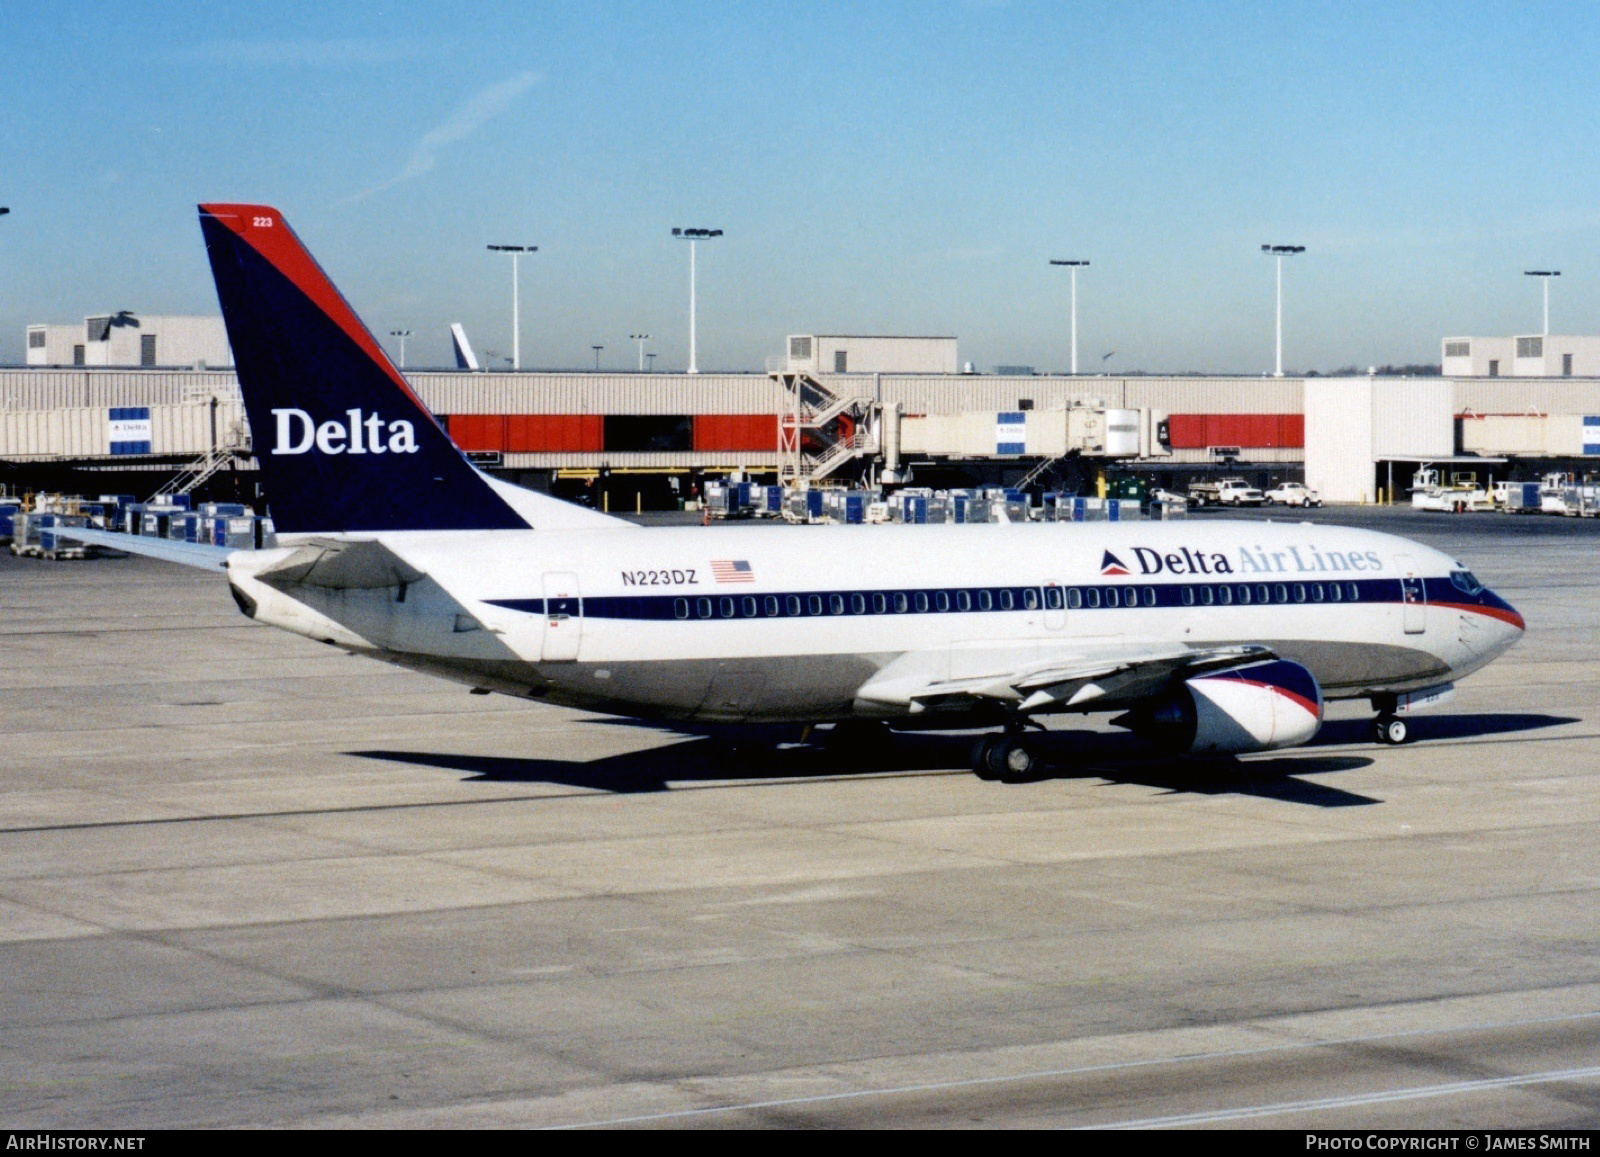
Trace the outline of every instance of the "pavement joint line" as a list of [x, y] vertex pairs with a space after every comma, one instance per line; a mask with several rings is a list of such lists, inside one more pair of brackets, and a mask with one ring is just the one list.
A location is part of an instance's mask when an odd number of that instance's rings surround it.
[[1078, 1126], [1078, 1129], [1109, 1129], [1122, 1130], [1166, 1128], [1248, 1119], [1293, 1112], [1349, 1108], [1565, 1081], [1581, 1080], [1600, 1077], [1600, 1066], [1456, 1082], [1368, 1093], [1198, 1113]]
[[[583, 790], [493, 797], [485, 799], [429, 800], [410, 802], [277, 811], [227, 813], [120, 820], [88, 821], [73, 823], [0, 828], [0, 835], [200, 823], [292, 818], [432, 808], [449, 808], [564, 799], [612, 799], [619, 793], [600, 787]], [[677, 793], [712, 791], [759, 787], [791, 786], [815, 783], [832, 783], [972, 774], [961, 770], [930, 770], [924, 771], [867, 772], [846, 776], [808, 777], [784, 777], [754, 781], [739, 780], [713, 784], [696, 784], [665, 789]]]
[[[1314, 1041], [1055, 1069], [1000, 1076], [990, 1076], [750, 1102], [548, 1126], [550, 1130], [608, 1128], [624, 1125], [876, 1097], [971, 1088], [1161, 1066], [1344, 1047], [1449, 1033], [1480, 1032], [1600, 1019], [1600, 1010], [1561, 1016], [1407, 1030], [1356, 1037]], [[1415, 1098], [1477, 1088], [1502, 1087], [1600, 1075], [1600, 1066], [1428, 1087], [1396, 1093], [1366, 1095], [1368, 1100], [1341, 1098], [1226, 1111], [1243, 1116], [1308, 1108]], [[1187, 1122], [1187, 1116], [1085, 1126], [1081, 1128], [1147, 1128]], [[1227, 1119], [1223, 1116], [1193, 1115], [1194, 1123]]]

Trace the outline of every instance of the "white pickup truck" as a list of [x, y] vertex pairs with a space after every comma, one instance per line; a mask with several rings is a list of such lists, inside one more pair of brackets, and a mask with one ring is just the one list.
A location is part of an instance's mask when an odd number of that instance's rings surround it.
[[1218, 480], [1192, 482], [1188, 489], [1189, 500], [1192, 505], [1204, 507], [1209, 505], [1258, 506], [1264, 502], [1264, 494], [1258, 489], [1251, 486], [1242, 478], [1223, 478]]

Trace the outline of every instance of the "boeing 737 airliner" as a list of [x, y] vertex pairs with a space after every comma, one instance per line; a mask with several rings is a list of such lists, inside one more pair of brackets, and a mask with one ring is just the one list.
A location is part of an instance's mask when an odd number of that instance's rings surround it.
[[1408, 711], [1444, 698], [1454, 681], [1491, 661], [1522, 635], [1523, 618], [1451, 557], [1401, 538], [1353, 529], [1258, 522], [836, 527], [802, 531], [680, 528], [648, 530], [492, 479], [466, 462], [275, 208], [210, 203], [199, 214], [280, 545], [271, 551], [210, 551], [209, 565], [225, 567], [237, 604], [254, 619], [359, 653], [494, 692], [625, 716], [670, 721], [898, 722], [914, 726], [999, 727], [973, 754], [982, 777], [1022, 779], [1036, 767], [1025, 729], [1032, 715], [1054, 712], [1118, 712], [1116, 721], [1178, 753], [1241, 753], [1304, 744], [1319, 730], [1325, 698], [1369, 698], [1380, 742], [1404, 742]]

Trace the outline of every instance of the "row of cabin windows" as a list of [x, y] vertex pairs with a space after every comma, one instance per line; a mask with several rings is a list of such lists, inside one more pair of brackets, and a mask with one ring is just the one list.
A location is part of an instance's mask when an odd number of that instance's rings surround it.
[[[1157, 606], [1156, 587], [1107, 587], [1065, 588], [1050, 586], [946, 591], [844, 592], [827, 594], [681, 598], [674, 599], [674, 615], [679, 619], [804, 617], [947, 612], [1086, 609]], [[1354, 602], [1360, 597], [1355, 583], [1292, 583], [1183, 586], [1180, 597], [1184, 606]]]
[[1236, 605], [1341, 602], [1354, 602], [1359, 600], [1359, 590], [1354, 582], [1280, 583], [1270, 584], [1205, 585], [1182, 588], [1181, 598], [1184, 606]]

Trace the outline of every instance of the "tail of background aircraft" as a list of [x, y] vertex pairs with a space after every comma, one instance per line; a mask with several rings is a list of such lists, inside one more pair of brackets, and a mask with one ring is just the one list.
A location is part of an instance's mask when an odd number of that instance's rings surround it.
[[275, 208], [255, 205], [201, 204], [200, 218], [268, 500], [279, 532], [526, 529], [532, 524], [505, 495], [506, 484], [496, 484], [467, 462]]
[[460, 323], [452, 323], [450, 329], [455, 356], [456, 368], [462, 370], [478, 371], [480, 367], [463, 327]]

